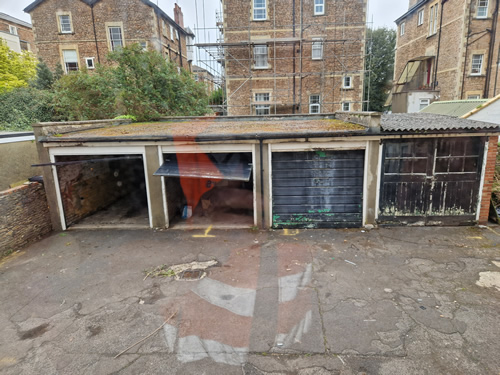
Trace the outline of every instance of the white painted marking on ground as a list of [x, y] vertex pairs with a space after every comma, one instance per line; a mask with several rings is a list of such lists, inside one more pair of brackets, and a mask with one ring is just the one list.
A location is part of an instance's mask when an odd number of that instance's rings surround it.
[[254, 312], [256, 294], [256, 290], [252, 289], [234, 287], [218, 281], [206, 278], [199, 282], [193, 292], [206, 301], [212, 304], [225, 309], [233, 313], [241, 316], [252, 317]]
[[476, 283], [478, 286], [491, 288], [493, 287], [500, 291], [500, 272], [482, 272], [479, 274], [480, 278]]
[[178, 339], [178, 346], [177, 359], [182, 363], [197, 361], [209, 357], [216, 362], [237, 366], [246, 362], [247, 354], [250, 348], [244, 347], [242, 348], [234, 347], [212, 340], [205, 340], [201, 339], [197, 336], [189, 336]]

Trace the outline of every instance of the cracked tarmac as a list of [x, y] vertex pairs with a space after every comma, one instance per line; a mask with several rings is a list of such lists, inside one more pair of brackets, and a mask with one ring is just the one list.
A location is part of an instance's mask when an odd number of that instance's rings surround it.
[[[53, 235], [0, 262], [0, 374], [334, 374], [500, 374], [500, 289], [496, 282], [500, 275], [500, 228], [401, 228], [360, 229], [287, 231], [213, 230], [210, 237], [192, 237], [205, 231], [162, 231], [136, 230], [70, 231]], [[176, 280], [172, 278], [144, 277], [144, 271], [158, 266], [217, 260], [219, 265], [207, 269], [207, 277], [200, 280]], [[158, 332], [115, 359], [118, 353], [160, 328]]]

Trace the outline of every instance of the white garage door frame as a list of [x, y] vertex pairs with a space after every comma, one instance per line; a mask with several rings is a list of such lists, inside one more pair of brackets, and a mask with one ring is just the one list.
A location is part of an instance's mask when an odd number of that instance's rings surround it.
[[[256, 162], [256, 144], [246, 143], [242, 144], [203, 144], [158, 146], [159, 150], [160, 165], [164, 163], [163, 154], [192, 153], [203, 153], [207, 154], [214, 153], [252, 153], [252, 165], [253, 183], [252, 187], [253, 191], [253, 212], [254, 226], [257, 226], [257, 209], [258, 205], [257, 198], [256, 173], [257, 169]], [[166, 225], [167, 229], [170, 225], [168, 215], [168, 207], [165, 181], [165, 177], [161, 176], [163, 200], [165, 211]]]
[[[82, 155], [86, 156], [93, 155], [141, 155], [143, 160], [144, 174], [147, 174], [147, 163], [145, 150], [145, 146], [129, 146], [125, 147], [121, 146], [115, 147], [105, 147], [99, 146], [95, 147], [73, 147], [49, 148], [50, 163], [56, 163], [56, 156], [78, 156]], [[61, 220], [62, 229], [65, 230], [67, 229], [64, 210], [56, 165], [52, 165], [51, 167], [55, 185], [57, 201]], [[153, 228], [152, 218], [150, 192], [148, 179], [146, 175], [144, 177], [146, 185], [148, 207], [149, 227]]]

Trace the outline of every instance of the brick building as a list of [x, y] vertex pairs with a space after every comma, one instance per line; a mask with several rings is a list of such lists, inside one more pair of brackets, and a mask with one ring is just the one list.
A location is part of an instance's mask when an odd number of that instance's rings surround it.
[[174, 9], [175, 21], [156, 5], [147, 0], [37, 0], [24, 9], [31, 15], [36, 46], [39, 56], [53, 69], [59, 62], [66, 72], [83, 68], [94, 69], [97, 63], [106, 64], [109, 52], [126, 45], [138, 43], [145, 48], [154, 48], [184, 69], [190, 70], [192, 57], [187, 48], [194, 36], [192, 32], [184, 28], [181, 8], [176, 3]]
[[4, 13], [0, 13], [0, 39], [3, 39], [11, 49], [17, 52], [26, 51], [30, 51], [35, 52], [34, 47], [34, 41], [32, 25], [26, 22], [11, 16]]
[[224, 64], [228, 115], [256, 115], [298, 113], [325, 113], [337, 111], [362, 111], [366, 12], [367, 0], [341, 0], [335, 1], [315, 0], [224, 0], [223, 5], [223, 41], [219, 46]]
[[394, 74], [395, 84], [393, 91], [393, 112], [416, 112], [436, 100], [476, 99], [493, 97], [498, 94], [500, 87], [498, 83], [498, 44], [500, 40], [498, 26], [498, 12], [499, 0], [409, 0], [409, 10], [395, 21], [398, 27], [397, 36], [395, 70]]

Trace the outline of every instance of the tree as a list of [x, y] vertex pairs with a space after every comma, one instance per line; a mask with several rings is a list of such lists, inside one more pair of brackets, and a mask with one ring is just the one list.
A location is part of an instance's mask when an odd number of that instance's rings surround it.
[[382, 112], [390, 90], [392, 86], [391, 82], [393, 78], [395, 51], [396, 31], [384, 27], [373, 30], [367, 28], [367, 39], [366, 48], [367, 70], [368, 72], [365, 78], [365, 101], [369, 100], [368, 106], [365, 106], [365, 110]]
[[54, 103], [57, 114], [61, 119], [74, 120], [85, 120], [111, 118], [121, 115], [133, 116], [139, 121], [155, 120], [163, 116], [203, 115], [210, 111], [208, 104], [208, 96], [204, 85], [194, 81], [190, 74], [164, 58], [161, 54], [155, 51], [144, 51], [140, 45], [135, 44], [111, 53], [108, 58], [116, 64], [109, 67], [98, 66], [96, 70], [90, 73], [86, 70], [71, 73], [66, 75], [54, 84]]
[[110, 60], [117, 63], [114, 73], [119, 90], [118, 97], [120, 106], [119, 110], [120, 114], [135, 116], [139, 121], [156, 119], [162, 116], [203, 115], [208, 112], [208, 97], [205, 87], [202, 83], [197, 83], [187, 71], [178, 67], [172, 62], [165, 59], [159, 52], [152, 50], [144, 51], [140, 45], [135, 44], [114, 52], [109, 55]]
[[54, 75], [45, 62], [41, 59], [39, 59], [39, 62], [36, 68], [36, 79], [34, 82], [35, 87], [41, 90], [51, 90], [54, 83]]
[[33, 55], [29, 52], [25, 51], [21, 53], [18, 53], [10, 49], [4, 41], [0, 38], [0, 93], [3, 93], [19, 87], [27, 86], [28, 82], [34, 78], [36, 74], [36, 68], [37, 62]]

